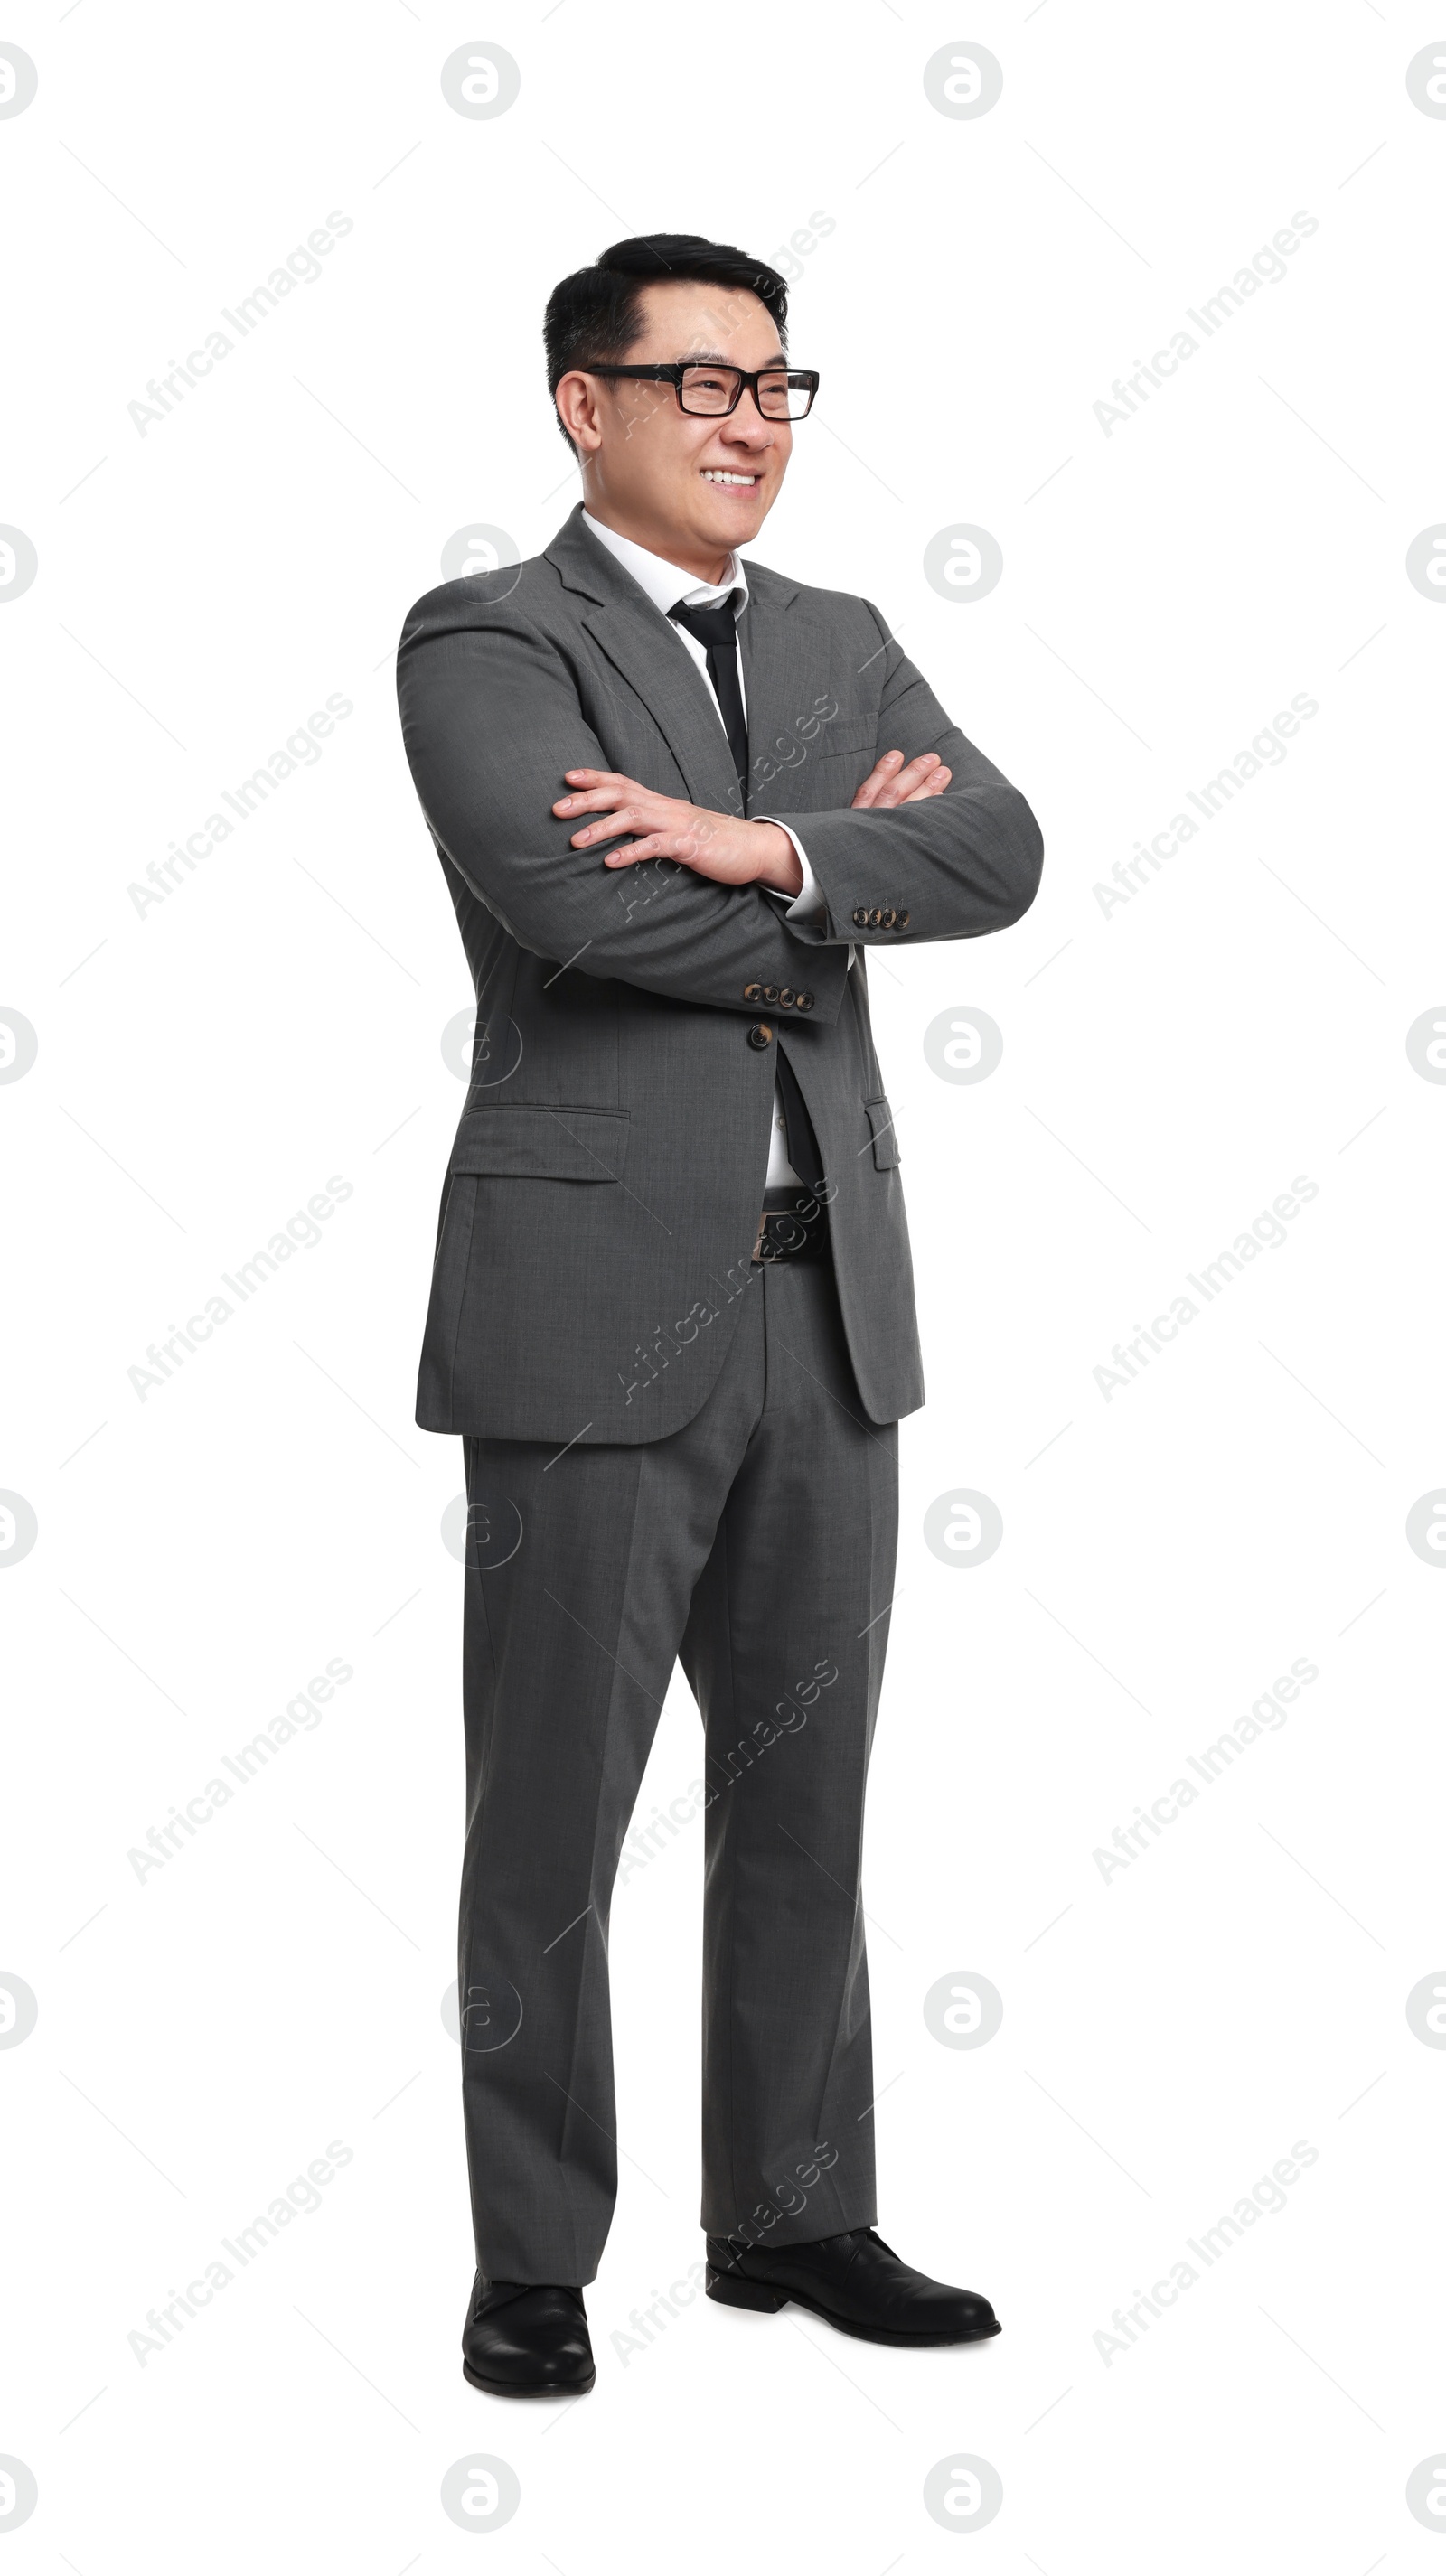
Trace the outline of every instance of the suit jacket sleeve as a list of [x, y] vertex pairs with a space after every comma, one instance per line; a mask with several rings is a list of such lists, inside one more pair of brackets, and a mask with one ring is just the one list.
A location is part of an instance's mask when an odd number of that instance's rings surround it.
[[[878, 753], [898, 747], [908, 760], [932, 749], [953, 771], [950, 787], [939, 797], [892, 808], [849, 809], [806, 815], [810, 869], [827, 908], [823, 919], [795, 922], [794, 935], [803, 944], [945, 940], [976, 936], [1010, 926], [1028, 909], [1039, 884], [1044, 843], [1027, 800], [948, 718], [926, 681], [892, 637], [878, 609], [863, 601], [882, 639], [884, 678], [876, 737]], [[893, 924], [872, 917], [892, 912]]]
[[422, 808], [436, 840], [479, 899], [525, 949], [597, 978], [618, 978], [661, 995], [753, 1014], [748, 985], [807, 987], [816, 1019], [834, 1021], [846, 984], [846, 958], [806, 947], [757, 886], [728, 887], [665, 860], [608, 872], [601, 857], [628, 834], [577, 851], [569, 835], [592, 817], [554, 817], [568, 768], [614, 768], [582, 710], [577, 686], [562, 652], [514, 608], [449, 586], [419, 601], [404, 626], [398, 657], [398, 693], [405, 748]]

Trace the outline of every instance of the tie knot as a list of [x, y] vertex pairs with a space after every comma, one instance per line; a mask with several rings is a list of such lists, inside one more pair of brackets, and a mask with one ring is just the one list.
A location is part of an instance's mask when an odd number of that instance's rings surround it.
[[680, 602], [668, 612], [671, 619], [683, 627], [705, 648], [737, 648], [736, 622], [731, 603], [713, 607], [689, 607]]

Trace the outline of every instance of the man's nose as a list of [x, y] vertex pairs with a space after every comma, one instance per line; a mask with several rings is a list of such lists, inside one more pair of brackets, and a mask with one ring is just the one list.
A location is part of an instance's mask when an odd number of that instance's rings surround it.
[[744, 439], [751, 445], [771, 446], [774, 442], [774, 428], [758, 408], [754, 388], [744, 386], [738, 403], [724, 423], [725, 431], [734, 437]]

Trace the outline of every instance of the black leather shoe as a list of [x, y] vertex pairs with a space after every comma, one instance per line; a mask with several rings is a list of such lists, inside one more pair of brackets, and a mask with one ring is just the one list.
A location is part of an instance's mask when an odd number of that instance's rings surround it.
[[575, 2395], [593, 2388], [596, 2374], [581, 2291], [575, 2287], [487, 2282], [478, 2273], [463, 2335], [464, 2376], [472, 2386], [502, 2396]]
[[934, 2281], [901, 2261], [869, 2227], [801, 2245], [744, 2248], [725, 2239], [707, 2239], [706, 2295], [719, 2303], [765, 2312], [775, 2312], [791, 2299], [846, 2334], [873, 2342], [902, 2346], [940, 2346], [986, 2339], [1002, 2331], [990, 2303], [980, 2295]]

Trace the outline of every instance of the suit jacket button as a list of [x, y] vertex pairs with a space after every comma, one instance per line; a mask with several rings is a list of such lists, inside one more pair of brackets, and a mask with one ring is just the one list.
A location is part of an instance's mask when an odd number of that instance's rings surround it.
[[766, 1004], [772, 1005], [779, 1000], [779, 988], [765, 984], [762, 988], [762, 998]]
[[881, 908], [875, 907], [867, 916], [868, 925], [876, 928], [882, 926], [883, 916]]
[[910, 916], [909, 911], [906, 907], [896, 913], [895, 927], [901, 931], [907, 927]]
[[743, 999], [747, 1002], [756, 1002], [762, 997], [762, 988], [757, 982], [747, 984], [743, 991]]
[[881, 917], [881, 926], [887, 930], [894, 930], [897, 920], [897, 915], [894, 909], [885, 909]]
[[790, 1008], [794, 1006], [796, 999], [793, 989], [785, 986], [779, 989], [778, 1000], [780, 1008]]
[[862, 929], [869, 925], [869, 915], [866, 908], [856, 908], [852, 914], [852, 921], [854, 926]]
[[749, 1045], [760, 1050], [765, 1048], [771, 1043], [773, 1033], [771, 1028], [767, 1023], [757, 1022], [747, 1031]]
[[810, 991], [800, 991], [796, 997], [796, 1008], [803, 1012], [811, 1011], [814, 1006], [815, 997]]

